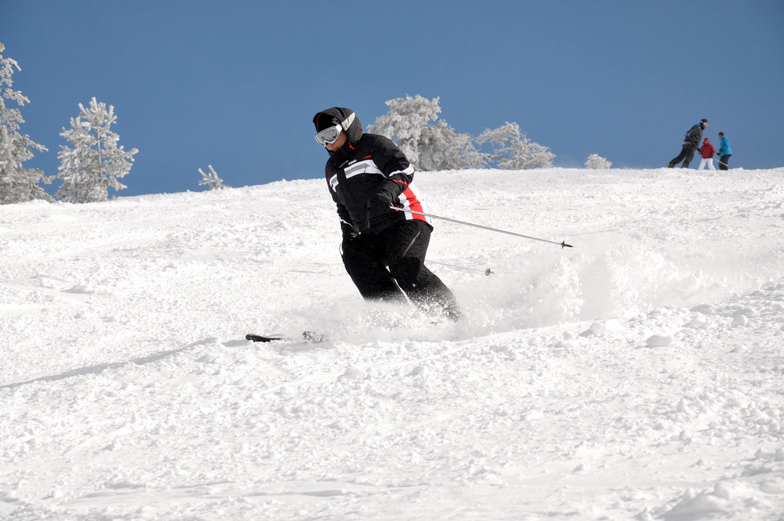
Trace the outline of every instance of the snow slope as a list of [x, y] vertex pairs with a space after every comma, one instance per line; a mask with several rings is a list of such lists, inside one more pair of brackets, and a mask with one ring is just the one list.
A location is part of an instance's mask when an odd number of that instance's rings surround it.
[[[419, 173], [416, 180], [434, 214], [575, 245], [570, 249], [436, 220], [428, 264], [455, 292], [466, 316], [457, 324], [433, 323], [413, 310], [364, 304], [344, 272], [338, 252], [340, 236], [333, 205], [322, 180], [285, 182], [214, 192], [145, 196], [85, 205], [34, 203], [0, 206], [0, 518], [12, 520], [391, 519], [451, 520], [660, 519], [782, 520], [784, 510], [784, 171], [606, 170], [549, 169], [520, 172], [478, 171]], [[307, 329], [326, 335], [326, 341], [255, 344], [244, 341], [245, 332], [297, 335]]]

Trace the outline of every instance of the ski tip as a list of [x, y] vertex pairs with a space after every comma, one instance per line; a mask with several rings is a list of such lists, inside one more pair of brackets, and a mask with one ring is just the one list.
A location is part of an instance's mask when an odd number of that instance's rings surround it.
[[[267, 336], [252, 334], [248, 334], [244, 336], [246, 340], [254, 342], [263, 342], [267, 343], [277, 341], [294, 341], [295, 338], [279, 335]], [[311, 331], [303, 331], [300, 338], [303, 341], [311, 343], [318, 343], [326, 341], [326, 337], [319, 333]]]
[[244, 337], [249, 341], [256, 342], [271, 342], [285, 339], [283, 337], [269, 336], [264, 336], [253, 334], [248, 334]]

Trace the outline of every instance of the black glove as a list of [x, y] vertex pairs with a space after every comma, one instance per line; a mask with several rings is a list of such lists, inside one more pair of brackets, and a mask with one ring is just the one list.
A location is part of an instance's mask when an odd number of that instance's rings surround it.
[[367, 201], [365, 210], [366, 214], [366, 220], [367, 228], [370, 228], [370, 222], [377, 217], [383, 215], [389, 211], [392, 203], [390, 195], [383, 192], [378, 192]]
[[343, 243], [349, 242], [358, 236], [359, 232], [349, 225], [341, 221], [341, 228]]

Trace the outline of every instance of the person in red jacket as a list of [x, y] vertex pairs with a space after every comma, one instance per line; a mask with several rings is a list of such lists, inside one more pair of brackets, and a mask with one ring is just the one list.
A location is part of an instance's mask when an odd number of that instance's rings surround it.
[[710, 170], [715, 170], [713, 163], [713, 157], [715, 153], [715, 150], [712, 144], [710, 144], [709, 138], [705, 138], [702, 147], [699, 149], [702, 156], [701, 162], [697, 170], [703, 170], [707, 164]]

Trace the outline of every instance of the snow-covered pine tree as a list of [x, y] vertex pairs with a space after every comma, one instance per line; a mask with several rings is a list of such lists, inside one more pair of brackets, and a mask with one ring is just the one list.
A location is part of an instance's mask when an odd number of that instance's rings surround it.
[[441, 110], [439, 106], [439, 98], [429, 100], [419, 95], [414, 97], [398, 98], [386, 101], [386, 105], [390, 107], [388, 114], [377, 118], [375, 124], [368, 126], [368, 132], [384, 135], [397, 143], [412, 165], [419, 168], [419, 154], [422, 134], [429, 121], [437, 119]]
[[16, 61], [4, 55], [4, 45], [0, 42], [0, 204], [8, 204], [40, 199], [51, 201], [53, 198], [43, 190], [39, 184], [42, 180], [46, 184], [51, 184], [52, 176], [45, 176], [42, 170], [22, 168], [22, 163], [33, 157], [32, 149], [47, 151], [44, 146], [31, 140], [29, 136], [19, 134], [19, 125], [24, 122], [19, 109], [6, 107], [5, 98], [22, 106], [30, 100], [14, 89], [12, 77], [14, 70], [21, 71]]
[[440, 119], [435, 124], [426, 126], [423, 130], [420, 138], [419, 169], [425, 171], [432, 171], [471, 168], [482, 168], [485, 163], [485, 157], [476, 149], [470, 134], [458, 134], [444, 121]]
[[197, 170], [202, 174], [202, 179], [199, 183], [200, 186], [205, 184], [209, 186], [209, 190], [219, 190], [225, 188], [231, 188], [231, 186], [223, 184], [223, 180], [219, 177], [211, 165], [207, 165], [211, 173], [207, 174], [200, 168]]
[[530, 141], [525, 134], [521, 132], [517, 123], [508, 123], [494, 130], [486, 129], [475, 141], [481, 145], [487, 143], [495, 145], [494, 152], [485, 155], [500, 169], [522, 170], [540, 167], [551, 167], [555, 154], [548, 152], [549, 148]]
[[58, 155], [60, 166], [56, 177], [64, 180], [56, 195], [66, 202], [81, 203], [104, 201], [108, 199], [108, 187], [118, 191], [127, 187], [117, 180], [123, 177], [130, 171], [134, 160], [132, 156], [139, 151], [135, 148], [126, 152], [122, 146], [118, 147], [119, 136], [110, 130], [111, 125], [117, 121], [112, 106], [107, 107], [105, 103], [97, 103], [95, 96], [87, 109], [80, 103], [80, 116], [71, 119], [71, 129], [60, 132], [75, 148], [62, 147]]
[[441, 111], [438, 97], [431, 100], [417, 95], [394, 99], [386, 102], [389, 107], [389, 114], [377, 118], [376, 122], [368, 127], [369, 132], [383, 135], [395, 141], [415, 168], [421, 170], [438, 170], [482, 167], [484, 158], [475, 147], [469, 134], [458, 134], [438, 115]]
[[597, 154], [591, 154], [585, 163], [586, 168], [591, 169], [609, 169], [611, 166], [613, 163], [602, 157]]

